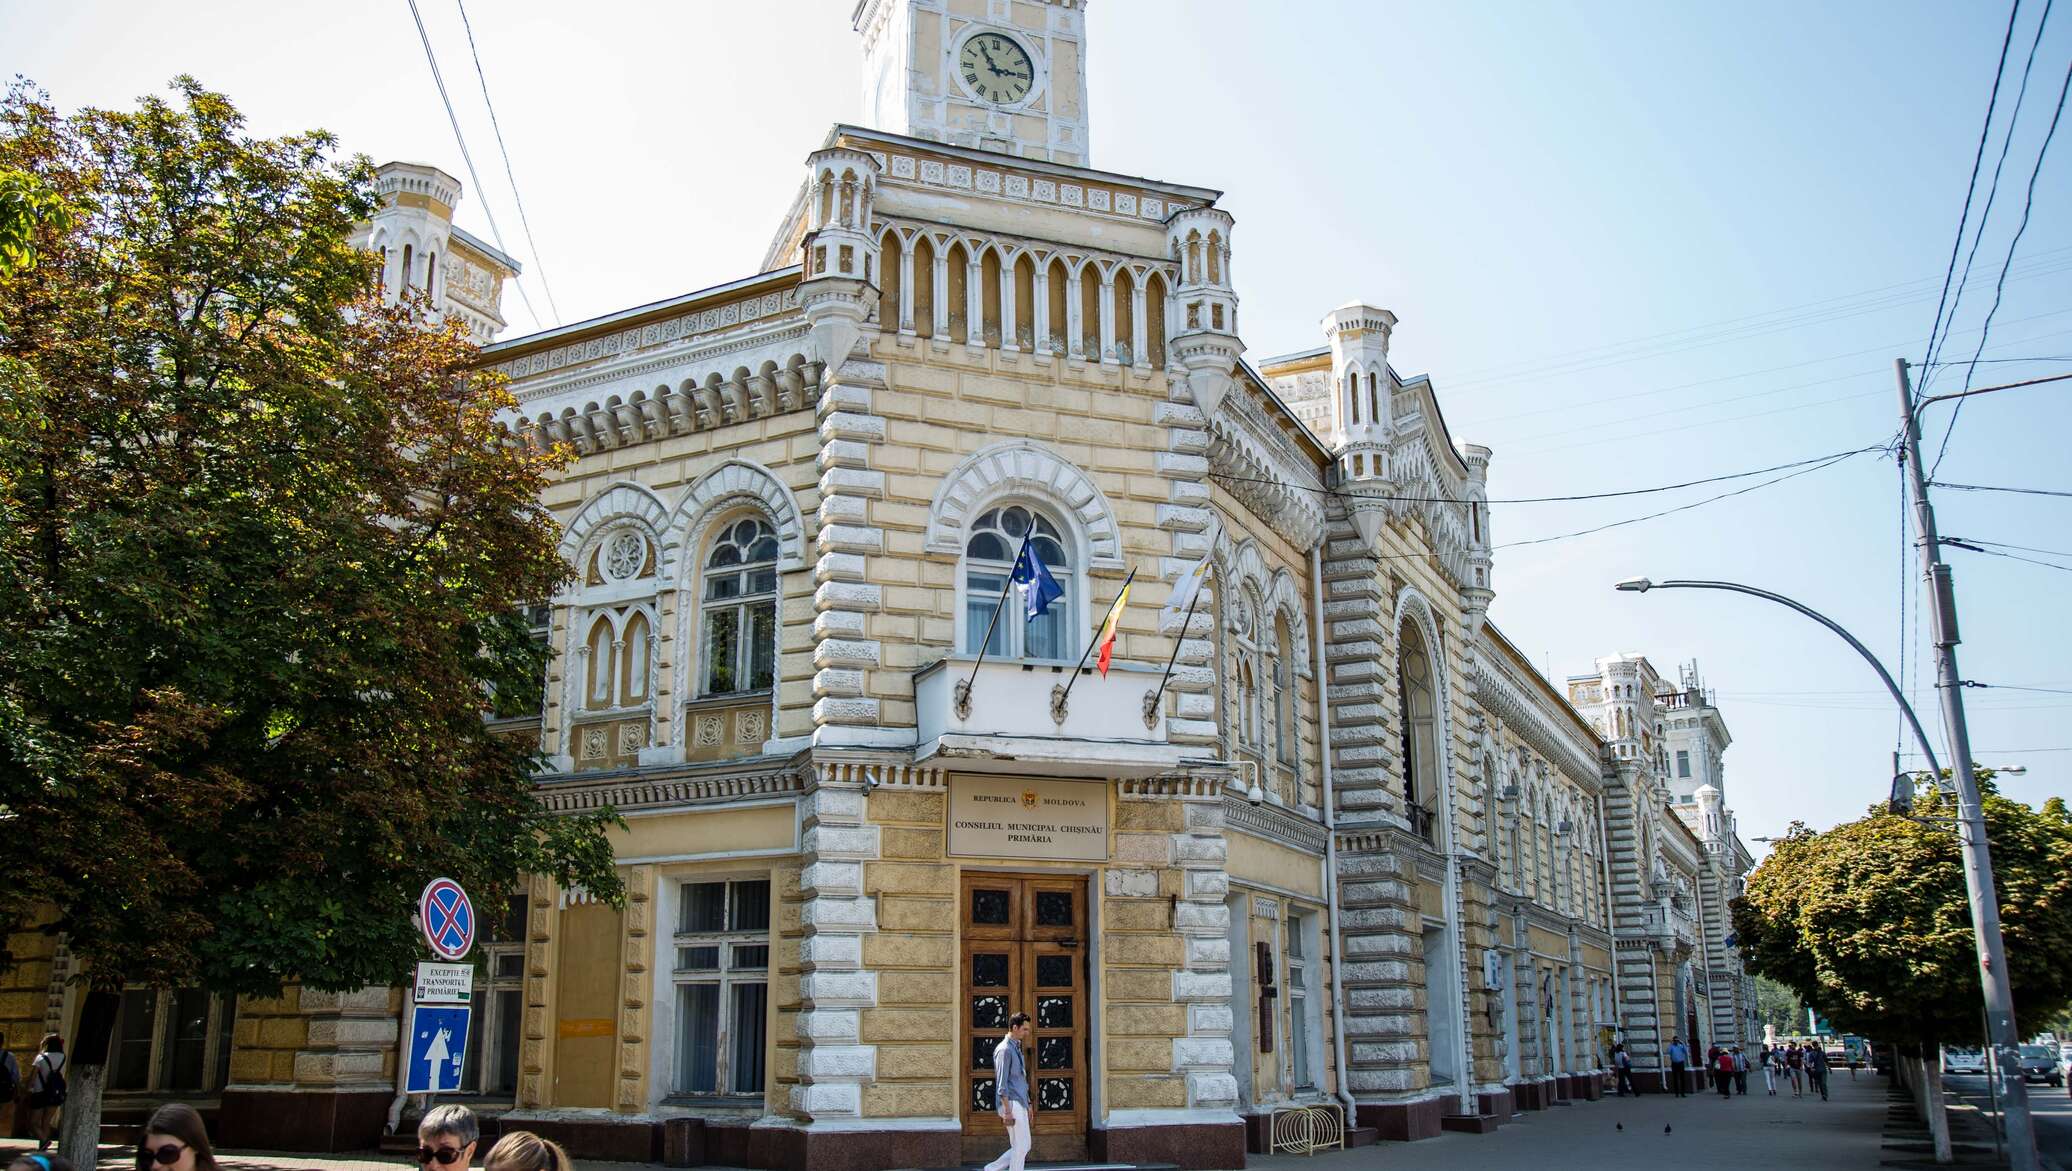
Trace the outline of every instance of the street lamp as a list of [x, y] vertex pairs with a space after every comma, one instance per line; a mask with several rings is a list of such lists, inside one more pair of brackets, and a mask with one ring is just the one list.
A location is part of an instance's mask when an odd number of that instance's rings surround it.
[[[1959, 769], [1953, 772], [1959, 805], [1958, 830], [1965, 859], [1967, 887], [1980, 967], [1988, 1035], [2002, 1068], [2019, 1068], [2009, 980], [1981, 804], [1957, 692], [1959, 678], [1953, 655], [1955, 616], [1953, 607], [1938, 611], [1937, 646], [1941, 652], [1938, 689], [1944, 692], [1946, 724]], [[1736, 583], [1704, 580], [1652, 581], [1642, 576], [1618, 582], [1618, 591], [1640, 593], [1663, 588], [1715, 589], [1747, 594], [1781, 604], [1809, 617], [1842, 638], [1869, 663], [1901, 709], [1928, 762], [1932, 778], [1942, 774], [1922, 726], [1904, 695], [1876, 656], [1837, 623], [1797, 601], [1776, 593]], [[2018, 1171], [2030, 1171], [2038, 1165], [2024, 1079], [2016, 1077], [2007, 1083], [2005, 1112], [2010, 1140], [2010, 1164]], [[1917, 504], [1923, 500], [1916, 425], [1908, 406], [1908, 447]], [[1940, 587], [1947, 587], [1947, 570], [1930, 559]], [[1922, 529], [1928, 542], [1935, 540], [1931, 517]], [[1894, 778], [1895, 805], [1900, 795], [1900, 778]], [[1947, 593], [1939, 587], [1936, 595], [1947, 604]], [[1901, 396], [1907, 395], [1902, 364]]]
[[1675, 580], [1654, 582], [1644, 576], [1619, 581], [1614, 588], [1622, 592], [1644, 593], [1652, 589], [1690, 588], [1695, 589], [1715, 589], [1752, 595], [1786, 606], [1821, 624], [1847, 642], [1871, 666], [1901, 709], [1928, 763], [1931, 776], [1940, 777], [1940, 769], [1926, 733], [1900, 688], [1877, 657], [1848, 631], [1824, 615], [1792, 599], [1773, 592], [1737, 583], [1705, 580]]

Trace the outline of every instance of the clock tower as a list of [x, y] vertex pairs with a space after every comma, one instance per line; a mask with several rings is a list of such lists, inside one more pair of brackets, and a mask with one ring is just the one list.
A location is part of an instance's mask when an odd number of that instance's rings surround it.
[[859, 0], [852, 23], [863, 39], [864, 124], [869, 128], [1075, 166], [1089, 166], [1084, 47], [1085, 0]]

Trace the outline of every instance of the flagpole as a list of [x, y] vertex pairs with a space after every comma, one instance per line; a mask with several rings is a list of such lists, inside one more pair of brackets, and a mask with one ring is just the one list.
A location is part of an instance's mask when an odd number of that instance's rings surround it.
[[[1063, 710], [1072, 688], [1085, 666], [1099, 640], [1099, 629], [1089, 643], [1062, 694], [1058, 696], [1053, 705], [1054, 715]], [[1127, 591], [1137, 571], [1133, 566], [1127, 576], [1122, 590]], [[1124, 595], [1118, 592], [1118, 601]], [[1104, 616], [1103, 629], [1106, 625], [1106, 617]]]
[[981, 643], [981, 648], [970, 675], [958, 690], [962, 693], [956, 698], [960, 709], [959, 718], [965, 718], [968, 714], [971, 691], [990, 644], [991, 636], [995, 629], [1009, 593], [1014, 583], [1014, 566], [1018, 564], [1022, 553], [1026, 551], [1034, 530], [1033, 524], [1012, 561], [1001, 592]]
[[1199, 589], [1190, 598], [1182, 626], [1175, 639], [1175, 644], [1163, 677], [1147, 706], [1147, 713], [1156, 711], [1156, 706], [1170, 678], [1181, 644], [1185, 640], [1192, 617], [1199, 599]]

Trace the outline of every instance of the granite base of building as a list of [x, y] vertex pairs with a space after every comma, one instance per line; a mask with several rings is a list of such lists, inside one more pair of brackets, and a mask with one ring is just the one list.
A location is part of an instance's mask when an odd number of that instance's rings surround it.
[[1517, 1111], [1511, 1090], [1507, 1088], [1500, 1091], [1485, 1092], [1478, 1094], [1478, 1109], [1480, 1113], [1492, 1115], [1500, 1119], [1508, 1119]]
[[384, 1131], [393, 1090], [343, 1091], [271, 1091], [226, 1089], [220, 1096], [214, 1140], [222, 1146], [270, 1150], [321, 1152], [369, 1150], [376, 1148]]
[[1374, 1128], [1381, 1139], [1389, 1141], [1414, 1141], [1437, 1137], [1442, 1131], [1442, 1119], [1446, 1111], [1447, 1100], [1440, 1097], [1410, 1102], [1362, 1103], [1358, 1105], [1357, 1125]]
[[[1247, 1143], [1247, 1123], [1235, 1120], [1227, 1123], [1187, 1123], [1168, 1125], [1124, 1127], [1097, 1127], [1088, 1133], [1087, 1153], [1090, 1161], [1132, 1164], [1169, 1164], [1190, 1171], [1244, 1167]], [[895, 1166], [946, 1165], [915, 1163]]]

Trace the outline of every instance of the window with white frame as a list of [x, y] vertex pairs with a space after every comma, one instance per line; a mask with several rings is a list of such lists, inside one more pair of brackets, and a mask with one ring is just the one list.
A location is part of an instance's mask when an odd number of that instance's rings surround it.
[[474, 978], [475, 1019], [470, 1027], [460, 1089], [462, 1093], [498, 1097], [516, 1094], [524, 1003], [525, 945], [528, 899], [523, 894], [510, 895], [505, 915], [482, 943]]
[[778, 542], [773, 527], [758, 516], [744, 516], [721, 527], [710, 544], [703, 570], [701, 654], [704, 666], [701, 693], [708, 696], [768, 690], [774, 684], [776, 653], [776, 611]]
[[1230, 675], [1233, 690], [1230, 701], [1235, 709], [1231, 714], [1239, 751], [1263, 756], [1264, 721], [1261, 707], [1264, 697], [1259, 684], [1260, 636], [1260, 609], [1257, 598], [1249, 589], [1232, 599], [1227, 615], [1226, 626], [1229, 635]]
[[674, 974], [677, 1013], [676, 1092], [685, 1095], [761, 1095], [764, 1091], [771, 885], [767, 879], [682, 882]]
[[199, 1093], [219, 1090], [227, 1080], [234, 1006], [230, 1000], [198, 989], [128, 988], [121, 994], [107, 1061], [106, 1086], [112, 1092]]
[[[983, 644], [987, 657], [1061, 660], [1071, 656], [1072, 577], [1065, 538], [1057, 524], [1038, 510], [1018, 503], [988, 509], [971, 525], [965, 553], [962, 650], [967, 654], [978, 654]], [[1026, 539], [1033, 557], [1041, 561], [1064, 592], [1038, 617], [1024, 622], [1024, 609], [1015, 591], [1007, 589], [1014, 562]], [[1005, 593], [1008, 609], [997, 622], [992, 619]]]
[[1289, 1080], [1297, 1091], [1315, 1088], [1315, 1075], [1311, 1059], [1310, 1038], [1321, 1030], [1318, 1022], [1312, 1019], [1314, 999], [1309, 993], [1313, 961], [1310, 956], [1309, 929], [1313, 916], [1291, 912], [1286, 918], [1284, 952], [1288, 970], [1287, 979], [1289, 1029], [1286, 1061]]

